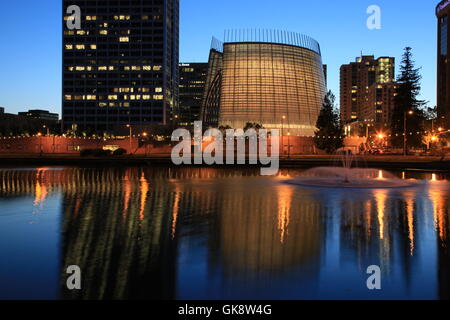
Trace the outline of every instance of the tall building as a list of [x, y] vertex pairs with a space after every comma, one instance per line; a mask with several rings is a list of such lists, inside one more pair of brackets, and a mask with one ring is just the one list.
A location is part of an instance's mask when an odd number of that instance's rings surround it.
[[389, 127], [395, 105], [395, 100], [397, 85], [394, 81], [387, 83], [375, 83], [369, 87], [367, 101], [363, 103], [360, 112], [360, 117], [363, 122], [372, 122], [376, 128], [380, 129]]
[[437, 69], [437, 100], [438, 116], [440, 120], [440, 124], [450, 128], [450, 64], [448, 60], [448, 55], [450, 48], [450, 42], [448, 20], [450, 13], [450, 0], [444, 0], [439, 3], [436, 9], [436, 13], [438, 20], [438, 38]]
[[[109, 0], [99, 1], [77, 0], [63, 0], [63, 86], [62, 117], [66, 129], [75, 127], [79, 130], [95, 132], [112, 131], [123, 128], [127, 124], [134, 126], [145, 126], [151, 124], [170, 124], [178, 106], [179, 21], [179, 0]], [[66, 13], [67, 7], [77, 5], [81, 10], [81, 29], [70, 30], [67, 23], [73, 17]]]
[[181, 63], [179, 67], [179, 73], [180, 77], [179, 84], [179, 115], [178, 124], [184, 126], [189, 126], [193, 125], [194, 121], [200, 120], [202, 100], [205, 88], [206, 76], [208, 69], [208, 63]]
[[261, 30], [234, 30], [225, 33], [225, 43], [214, 40], [210, 54], [208, 74], [203, 106], [202, 120], [208, 125], [215, 126], [229, 126], [236, 129], [245, 127], [248, 122], [258, 123], [267, 129], [279, 129], [284, 135], [303, 136], [312, 136], [316, 128], [316, 124], [326, 91], [324, 72], [319, 44], [311, 38], [300, 34], [281, 31]]
[[40, 120], [54, 121], [58, 121], [59, 119], [59, 115], [55, 113], [50, 113], [49, 111], [45, 110], [30, 110], [26, 112], [19, 112], [18, 115]]
[[[374, 56], [361, 56], [354, 62], [341, 66], [340, 71], [340, 97], [341, 119], [346, 123], [350, 123], [355, 121], [364, 122], [388, 121], [386, 113], [390, 114], [392, 110], [386, 108], [393, 107], [392, 103], [395, 90], [391, 90], [395, 87], [395, 58], [391, 57], [381, 57], [375, 60]], [[392, 94], [388, 97], [384, 95]]]

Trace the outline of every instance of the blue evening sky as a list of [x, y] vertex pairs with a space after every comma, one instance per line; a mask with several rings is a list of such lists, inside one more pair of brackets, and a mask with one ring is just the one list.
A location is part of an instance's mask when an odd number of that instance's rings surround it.
[[[434, 11], [438, 1], [422, 0], [343, 0], [339, 1], [285, 0], [228, 0], [224, 1], [206, 0], [181, 0], [180, 49], [180, 62], [198, 62], [207, 61], [212, 36], [222, 39], [224, 29], [249, 28], [279, 29], [303, 33], [317, 39], [322, 47], [323, 62], [328, 64], [328, 86], [338, 97], [339, 93], [339, 68], [341, 64], [348, 63], [361, 54], [380, 56], [396, 56], [398, 66], [404, 46], [412, 46], [417, 66], [422, 67], [423, 81], [422, 98], [430, 101], [430, 106], [436, 103], [436, 54], [437, 22]], [[7, 112], [15, 113], [33, 108], [44, 108], [60, 114], [61, 102], [61, 0], [22, 0], [20, 1], [1, 1], [0, 9], [0, 106], [5, 107]], [[382, 30], [370, 30], [366, 28], [367, 7], [374, 4], [382, 9]]]

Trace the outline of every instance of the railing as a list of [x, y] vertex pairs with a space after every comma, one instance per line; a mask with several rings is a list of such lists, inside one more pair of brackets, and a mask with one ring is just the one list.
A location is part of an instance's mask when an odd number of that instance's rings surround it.
[[[253, 42], [272, 43], [292, 45], [305, 48], [314, 51], [320, 55], [321, 51], [319, 43], [311, 37], [298, 33], [279, 30], [263, 29], [234, 29], [230, 30], [225, 30], [224, 35], [224, 43], [249, 42]], [[223, 52], [223, 43], [213, 37], [212, 48], [220, 52]]]

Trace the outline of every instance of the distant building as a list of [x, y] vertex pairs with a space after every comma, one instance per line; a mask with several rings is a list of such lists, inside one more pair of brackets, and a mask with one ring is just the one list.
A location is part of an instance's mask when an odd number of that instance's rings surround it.
[[355, 121], [369, 123], [374, 122], [381, 126], [389, 123], [393, 107], [393, 99], [395, 95], [395, 58], [391, 57], [381, 57], [375, 60], [374, 56], [363, 56], [358, 58], [353, 62], [341, 66], [340, 73], [340, 97], [341, 119], [347, 124]]
[[2, 107], [0, 107], [0, 114], [4, 114], [5, 113], [5, 109]]
[[450, 48], [450, 43], [448, 19], [450, 12], [450, 1], [444, 0], [439, 3], [436, 9], [436, 13], [438, 20], [437, 68], [437, 100], [438, 116], [440, 120], [440, 124], [450, 128], [450, 64], [448, 55]]
[[200, 120], [201, 114], [201, 109], [203, 94], [205, 89], [206, 77], [208, 69], [208, 63], [181, 63], [179, 66], [179, 73], [180, 77], [179, 84], [179, 116], [178, 125], [187, 126], [193, 125], [193, 121]]
[[40, 120], [53, 121], [58, 121], [59, 119], [59, 115], [55, 113], [50, 113], [49, 111], [43, 110], [30, 110], [26, 112], [19, 112], [18, 115]]
[[362, 121], [369, 121], [374, 122], [375, 126], [379, 128], [385, 127], [386, 128], [390, 126], [392, 115], [395, 105], [395, 100], [397, 85], [395, 82], [391, 82], [387, 83], [376, 83], [369, 87], [368, 93], [367, 100], [362, 106], [360, 113]]

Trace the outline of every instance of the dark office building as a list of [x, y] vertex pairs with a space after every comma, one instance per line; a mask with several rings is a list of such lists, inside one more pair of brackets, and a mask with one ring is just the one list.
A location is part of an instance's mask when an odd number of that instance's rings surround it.
[[438, 36], [437, 81], [437, 98], [438, 116], [440, 120], [440, 124], [450, 128], [450, 64], [448, 60], [448, 53], [450, 49], [450, 39], [448, 36], [449, 31], [448, 24], [448, 19], [450, 12], [450, 0], [446, 0], [439, 3], [436, 9], [436, 13], [438, 20]]
[[55, 113], [50, 113], [49, 111], [43, 110], [30, 110], [26, 112], [19, 112], [18, 115], [20, 116], [24, 116], [30, 118], [41, 120], [52, 121], [58, 121], [59, 119], [59, 115]]
[[194, 121], [200, 120], [201, 114], [201, 108], [203, 95], [205, 88], [206, 77], [208, 69], [208, 63], [181, 63], [179, 69], [180, 80], [179, 83], [179, 117], [178, 124], [184, 126], [189, 126], [193, 125]]
[[[179, 0], [107, 0], [101, 1], [63, 0], [63, 14], [64, 18], [63, 29], [63, 120], [65, 129], [77, 128], [77, 130], [91, 132], [118, 131], [128, 124], [138, 127], [156, 124], [170, 124], [178, 109], [179, 16]], [[72, 14], [66, 14], [67, 7], [77, 5], [81, 10], [81, 29], [70, 30], [68, 21], [73, 21]]]

